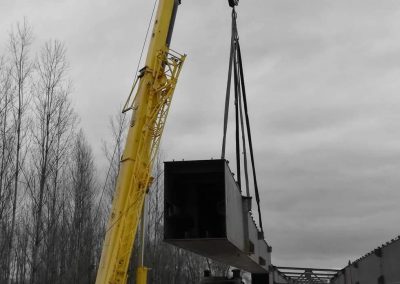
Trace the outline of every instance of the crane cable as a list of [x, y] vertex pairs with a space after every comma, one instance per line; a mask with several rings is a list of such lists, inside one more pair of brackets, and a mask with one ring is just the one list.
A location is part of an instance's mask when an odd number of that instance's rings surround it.
[[[237, 14], [234, 7], [232, 7], [232, 29], [230, 53], [229, 65], [227, 83], [224, 116], [223, 137], [221, 158], [225, 160], [226, 148], [226, 138], [229, 114], [230, 96], [232, 80], [232, 68], [234, 75], [235, 107], [235, 127], [236, 153], [237, 183], [241, 189], [241, 181], [240, 136], [240, 131], [242, 135], [242, 143], [244, 159], [243, 164], [245, 175], [247, 197], [250, 196], [248, 182], [246, 143], [245, 135], [247, 134], [253, 178], [253, 183], [258, 213], [259, 224], [262, 235], [264, 234], [261, 213], [260, 199], [256, 174], [253, 148], [247, 101], [243, 67], [236, 20], [237, 18]], [[245, 119], [245, 124], [243, 121], [243, 112]], [[244, 130], [244, 123], [246, 127]]]

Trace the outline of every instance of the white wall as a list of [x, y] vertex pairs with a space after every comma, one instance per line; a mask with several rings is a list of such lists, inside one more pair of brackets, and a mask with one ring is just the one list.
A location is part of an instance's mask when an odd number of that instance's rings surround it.
[[400, 284], [400, 239], [398, 238], [373, 251], [344, 268], [333, 281], [330, 282], [333, 284], [378, 284], [378, 278], [382, 276], [384, 277], [384, 284]]

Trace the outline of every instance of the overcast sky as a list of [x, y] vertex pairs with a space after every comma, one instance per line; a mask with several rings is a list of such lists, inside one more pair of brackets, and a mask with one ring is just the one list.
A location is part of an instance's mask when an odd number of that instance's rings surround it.
[[[249, 105], [266, 237], [273, 248], [273, 264], [292, 266], [344, 267], [348, 260], [354, 260], [400, 233], [400, 95], [400, 1], [356, 0], [242, 0], [238, 12], [238, 22], [247, 86]], [[73, 103], [81, 118], [81, 124], [94, 148], [101, 172], [101, 142], [109, 136], [108, 122], [110, 115], [115, 114], [126, 98], [133, 79], [153, 2], [144, 0], [0, 0], [0, 49], [4, 50], [7, 35], [12, 25], [26, 17], [34, 29], [36, 47], [52, 37], [64, 41], [68, 51], [71, 78], [74, 84]], [[226, 0], [181, 1], [171, 48], [189, 54], [175, 94], [163, 141], [163, 151], [166, 159], [204, 159], [219, 158], [230, 32], [230, 11]], [[233, 151], [233, 142], [228, 145]]]

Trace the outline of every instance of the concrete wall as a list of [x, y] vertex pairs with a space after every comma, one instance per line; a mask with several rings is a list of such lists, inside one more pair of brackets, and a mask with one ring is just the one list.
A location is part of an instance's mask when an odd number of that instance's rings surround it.
[[333, 284], [400, 284], [400, 238], [393, 239], [393, 240], [378, 248], [350, 264], [341, 271], [337, 275], [331, 282]]

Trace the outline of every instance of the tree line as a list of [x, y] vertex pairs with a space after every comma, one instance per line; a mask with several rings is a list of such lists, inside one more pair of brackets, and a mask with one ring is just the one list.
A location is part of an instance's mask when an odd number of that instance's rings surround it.
[[[83, 131], [79, 127], [78, 116], [71, 102], [72, 84], [68, 74], [70, 67], [68, 63], [65, 44], [57, 40], [47, 40], [36, 53], [33, 48], [34, 38], [32, 27], [25, 21], [15, 24], [10, 32], [4, 50], [0, 55], [0, 283], [27, 283], [31, 284], [56, 283], [94, 283], [111, 202], [119, 167], [128, 119], [121, 113], [110, 119], [110, 137], [104, 145], [104, 154], [110, 166], [105, 179], [96, 171], [94, 155]], [[175, 284], [198, 283], [205, 268], [221, 273], [227, 273], [227, 267], [163, 243], [162, 163], [160, 158], [154, 168], [154, 182], [147, 198], [146, 214], [145, 263], [151, 269], [149, 275], [150, 283], [171, 283]], [[137, 264], [139, 244], [136, 244], [131, 263], [129, 283], [134, 283], [134, 268]]]

